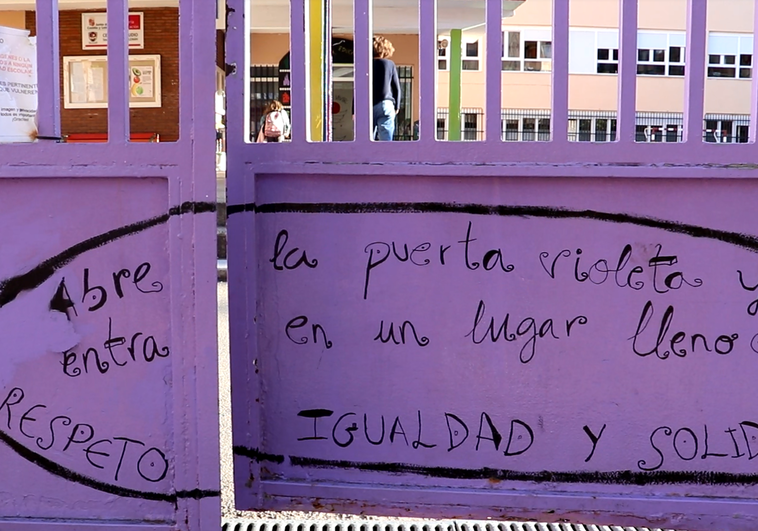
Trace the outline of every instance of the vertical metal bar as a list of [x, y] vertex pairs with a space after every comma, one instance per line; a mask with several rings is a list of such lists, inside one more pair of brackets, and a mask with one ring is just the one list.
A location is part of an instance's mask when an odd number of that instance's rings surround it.
[[758, 58], [758, 0], [754, 0], [754, 22], [752, 59], [751, 100], [751, 107], [749, 127], [749, 143], [755, 143], [758, 139], [758, 70], [756, 67], [756, 58]]
[[354, 85], [355, 91], [354, 97], [355, 105], [355, 141], [359, 143], [367, 142], [373, 137], [372, 126], [372, 101], [370, 68], [372, 64], [373, 52], [371, 29], [372, 0], [354, 0], [354, 20], [355, 36], [354, 43], [355, 81]]
[[38, 103], [38, 132], [39, 136], [59, 137], [61, 133], [60, 114], [60, 64], [59, 41], [59, 15], [58, 0], [36, 0], [36, 9], [37, 69]]
[[461, 138], [461, 93], [462, 47], [462, 29], [451, 29], [450, 36], [449, 71], [449, 100], [448, 104], [449, 114], [449, 123], [448, 140], [453, 141], [459, 141]]
[[[205, 10], [205, 16], [211, 16], [215, 8], [202, 8], [193, 4], [193, 0], [180, 0], [178, 41], [179, 63], [179, 100], [180, 140], [193, 138], [196, 142], [203, 136], [211, 134], [211, 128], [197, 130], [197, 122], [203, 123], [203, 119], [213, 118], [212, 108], [208, 106], [198, 106], [198, 102], [204, 101], [204, 98], [197, 95], [210, 93], [215, 95], [215, 67], [211, 69], [204, 65], [194, 64], [198, 60], [193, 58], [202, 50], [203, 55], [208, 55], [210, 51], [214, 51], [212, 64], [215, 65], [215, 30], [212, 37], [198, 35], [192, 31], [192, 24], [202, 25], [202, 23], [186, 15], [190, 13], [201, 13]], [[200, 39], [204, 42], [212, 38], [214, 46], [201, 45], [193, 50], [193, 41]], [[207, 71], [201, 78], [196, 75], [196, 71]], [[125, 87], [129, 86], [128, 79]]]
[[420, 104], [419, 117], [419, 140], [423, 143], [430, 143], [436, 141], [436, 84], [437, 62], [437, 36], [436, 32], [437, 10], [437, 0], [421, 0], [419, 10], [419, 78], [420, 82], [419, 91]]
[[701, 143], [702, 139], [704, 112], [704, 91], [706, 39], [707, 0], [688, 0], [687, 7], [687, 36], [685, 60], [686, 67], [685, 78], [684, 119], [684, 142]]
[[128, 0], [107, 0], [108, 44], [107, 48], [108, 68], [108, 141], [112, 144], [122, 144], [128, 142], [130, 132], [129, 115], [128, 55], [128, 33], [127, 29], [128, 9]]
[[325, 0], [308, 0], [306, 15], [306, 26], [309, 32], [307, 49], [309, 86], [308, 90], [310, 127], [310, 140], [315, 141], [323, 141], [325, 129], [325, 93], [326, 55], [327, 44], [325, 40], [327, 32], [324, 19], [324, 6]]
[[[176, 461], [189, 464], [176, 469], [174, 483], [177, 491], [198, 488], [219, 488], [218, 462], [219, 456], [218, 441], [204, 435], [219, 428], [218, 406], [213, 397], [218, 395], [217, 357], [213, 355], [216, 344], [216, 257], [211, 248], [216, 239], [216, 215], [197, 215], [169, 221], [169, 234], [188, 237], [170, 237], [169, 251], [172, 277], [171, 299], [171, 322], [172, 338], [181, 337], [189, 347], [183, 357], [174, 364], [172, 388], [176, 399], [184, 406], [175, 410], [174, 433]], [[169, 197], [177, 198], [171, 204], [215, 200], [216, 190], [214, 144], [214, 109], [216, 54], [215, 3], [208, 1], [180, 0], [178, 8], [179, 112], [181, 155], [175, 156], [184, 167], [169, 177]], [[177, 520], [184, 520], [187, 530], [212, 529], [220, 509], [220, 498], [199, 500], [181, 500], [177, 502]], [[181, 377], [196, 371], [191, 377]]]
[[485, 141], [490, 142], [499, 142], [501, 138], [501, 103], [502, 38], [502, 0], [488, 0], [486, 6], [486, 55], [485, 59], [486, 77], [486, 90]]
[[552, 104], [551, 115], [552, 143], [566, 143], [568, 134], [568, 96], [569, 84], [568, 80], [569, 40], [569, 0], [553, 0], [553, 19], [552, 52], [553, 56], [552, 63]]
[[[227, 76], [225, 86], [227, 107], [226, 120], [227, 152], [229, 152], [230, 138], [249, 140], [254, 140], [252, 135], [257, 133], [257, 129], [251, 124], [252, 119], [250, 65], [251, 65], [250, 4], [246, 1], [243, 9], [238, 10], [233, 5], [234, 0], [228, 0], [227, 5], [232, 8], [227, 11], [227, 27], [225, 37], [225, 64], [233, 68], [233, 73]], [[237, 119], [242, 119], [241, 130], [237, 128], [240, 123]], [[236, 108], [237, 104], [242, 103], [243, 108]], [[230, 162], [227, 156], [227, 169]], [[232, 93], [238, 96], [233, 98]]]
[[306, 41], [308, 37], [306, 33], [304, 0], [291, 0], [290, 68], [291, 82], [292, 138], [293, 142], [305, 142], [307, 138], [307, 132], [308, 122], [307, 117], [309, 110], [307, 95], [308, 82], [306, 74]]
[[324, 141], [332, 141], [333, 131], [332, 109], [333, 103], [333, 62], [332, 39], [333, 30], [332, 7], [332, 0], [324, 0], [324, 11], [323, 52], [325, 68], [324, 75], [324, 107], [323, 111], [324, 125]]
[[621, 142], [634, 142], [635, 138], [636, 112], [636, 80], [637, 46], [638, 0], [621, 0], [619, 27], [620, 27], [619, 46], [618, 116], [617, 131], [617, 140]]

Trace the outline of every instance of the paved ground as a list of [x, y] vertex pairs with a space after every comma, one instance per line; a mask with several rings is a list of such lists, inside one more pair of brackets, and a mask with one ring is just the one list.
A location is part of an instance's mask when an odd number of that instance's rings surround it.
[[232, 468], [231, 416], [229, 376], [229, 342], [228, 319], [228, 291], [226, 282], [219, 282], [218, 287], [218, 325], [219, 355], [220, 415], [221, 474], [222, 496], [222, 513], [226, 515], [232, 512], [234, 506]]

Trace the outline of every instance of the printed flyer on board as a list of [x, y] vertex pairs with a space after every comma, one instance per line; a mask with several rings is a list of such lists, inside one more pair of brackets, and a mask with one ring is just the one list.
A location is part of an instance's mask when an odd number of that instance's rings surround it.
[[29, 30], [24, 30], [0, 26], [0, 143], [34, 141], [37, 133], [36, 120], [38, 87], [37, 85], [36, 48], [35, 38], [29, 38]]

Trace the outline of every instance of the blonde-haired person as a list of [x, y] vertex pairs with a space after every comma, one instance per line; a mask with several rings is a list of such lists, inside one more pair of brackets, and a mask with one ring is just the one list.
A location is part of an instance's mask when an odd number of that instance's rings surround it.
[[395, 63], [388, 58], [394, 54], [394, 48], [391, 42], [384, 37], [378, 35], [373, 37], [373, 89], [372, 93], [373, 107], [373, 123], [374, 139], [381, 141], [391, 141], [394, 135], [396, 114], [400, 106], [401, 93], [398, 73]]
[[289, 137], [291, 127], [289, 117], [281, 102], [277, 100], [272, 100], [265, 108], [259, 124], [259, 132], [255, 142], [282, 142], [285, 137]]

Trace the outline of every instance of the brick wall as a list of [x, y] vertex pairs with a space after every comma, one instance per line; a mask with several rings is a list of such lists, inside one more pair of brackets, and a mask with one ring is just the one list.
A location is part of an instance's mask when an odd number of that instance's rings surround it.
[[[179, 106], [178, 9], [174, 8], [134, 9], [144, 14], [144, 49], [130, 51], [131, 55], [156, 54], [161, 55], [161, 76], [162, 106], [158, 108], [131, 108], [130, 113], [131, 132], [136, 133], [159, 133], [161, 141], [177, 141], [179, 134]], [[63, 134], [80, 133], [107, 133], [107, 109], [64, 109], [61, 99], [61, 124]], [[60, 52], [62, 56], [105, 55], [105, 51], [93, 50], [82, 50], [81, 27], [81, 10], [64, 10], [59, 13], [60, 33]], [[35, 23], [35, 12], [30, 11], [26, 12], [26, 24], [33, 36], [36, 32]], [[61, 84], [63, 79], [61, 58]], [[85, 12], [96, 12], [99, 10], [88, 10]], [[61, 98], [65, 92], [61, 89]]]

